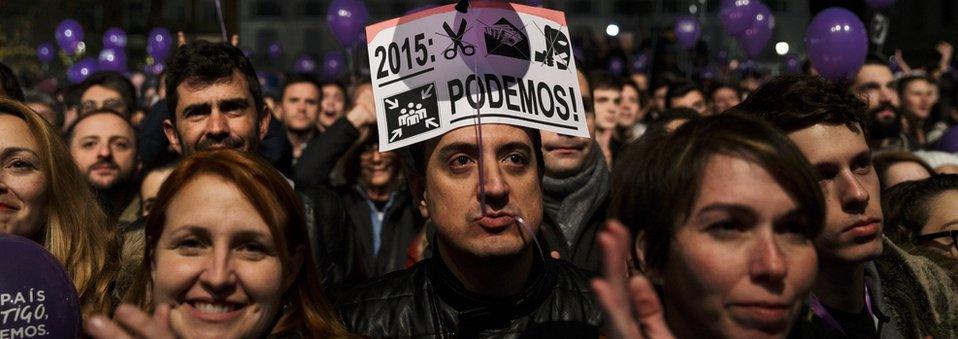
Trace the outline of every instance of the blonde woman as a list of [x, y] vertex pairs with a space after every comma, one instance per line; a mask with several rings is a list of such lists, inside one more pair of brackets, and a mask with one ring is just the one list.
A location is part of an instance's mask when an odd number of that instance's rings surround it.
[[44, 246], [62, 263], [74, 283], [81, 301], [81, 311], [84, 316], [110, 311], [113, 303], [110, 292], [114, 272], [113, 268], [115, 241], [106, 216], [99, 207], [92, 192], [71, 158], [69, 152], [53, 127], [40, 115], [21, 103], [0, 97], [0, 231], [29, 238]]

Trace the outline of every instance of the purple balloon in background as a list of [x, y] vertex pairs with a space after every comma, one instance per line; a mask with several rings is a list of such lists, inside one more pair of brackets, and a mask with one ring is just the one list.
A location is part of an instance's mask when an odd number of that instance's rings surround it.
[[121, 49], [127, 46], [127, 36], [124, 30], [120, 28], [116, 27], [111, 28], [107, 29], [103, 36], [103, 48], [108, 48]]
[[785, 58], [783, 62], [782, 67], [783, 73], [787, 73], [792, 74], [801, 73], [802, 64], [800, 60], [797, 56], [789, 54]]
[[98, 57], [98, 70], [103, 71], [111, 71], [122, 72], [126, 70], [127, 61], [125, 53], [123, 49], [116, 49], [109, 48], [101, 50], [101, 51]]
[[674, 26], [675, 36], [682, 46], [687, 50], [691, 50], [697, 42], [700, 36], [700, 26], [698, 20], [691, 16], [682, 16], [677, 18]]
[[621, 58], [617, 57], [613, 57], [609, 59], [607, 66], [609, 72], [616, 76], [623, 76], [625, 69], [625, 62]]
[[157, 62], [149, 66], [149, 72], [155, 75], [160, 75], [165, 69], [165, 64], [161, 62]]
[[75, 53], [77, 49], [77, 44], [83, 40], [84, 36], [84, 32], [80, 23], [73, 19], [67, 19], [60, 22], [56, 28], [55, 33], [55, 38], [58, 46], [68, 54], [71, 55]]
[[756, 9], [755, 5], [759, 0], [723, 0], [720, 9], [719, 17], [722, 25], [726, 32], [732, 36], [738, 36], [742, 34], [752, 25]]
[[37, 56], [40, 61], [45, 64], [50, 62], [54, 60], [55, 55], [54, 46], [50, 43], [45, 42], [38, 45], [37, 50]]
[[0, 306], [4, 311], [3, 323], [0, 327], [7, 333], [23, 333], [25, 337], [76, 338], [81, 336], [81, 320], [79, 299], [72, 281], [57, 259], [34, 241], [8, 234], [0, 234], [0, 261]]
[[874, 10], [876, 10], [884, 8], [893, 5], [895, 2], [895, 0], [865, 0], [866, 5], [870, 8]]
[[325, 54], [322, 65], [323, 69], [322, 73], [324, 78], [330, 79], [338, 77], [344, 68], [345, 66], [345, 60], [342, 54], [338, 52], [329, 52]]
[[631, 71], [634, 73], [643, 73], [647, 72], [649, 65], [649, 58], [647, 53], [638, 53], [635, 57], [631, 65]]
[[172, 36], [169, 30], [164, 27], [158, 27], [151, 30], [148, 35], [147, 48], [148, 54], [153, 57], [156, 61], [161, 63], [164, 62], [171, 52], [173, 44]]
[[947, 129], [942, 136], [936, 143], [935, 148], [940, 151], [951, 153], [958, 153], [958, 126], [954, 126]]
[[368, 17], [368, 11], [364, 3], [358, 0], [333, 0], [330, 4], [327, 10], [327, 21], [336, 39], [340, 42], [343, 47], [349, 48], [359, 41], [359, 33], [364, 30]]
[[868, 37], [863, 23], [855, 14], [843, 8], [833, 7], [824, 10], [814, 17], [806, 30], [806, 42], [807, 54], [814, 68], [825, 78], [835, 82], [844, 81], [855, 75], [865, 61], [868, 49]]
[[900, 66], [895, 59], [893, 55], [888, 57], [888, 65], [892, 72], [895, 73], [902, 71], [901, 67]]
[[298, 57], [294, 63], [294, 67], [293, 68], [294, 72], [299, 73], [311, 73], [315, 71], [317, 66], [315, 59], [308, 55], [305, 54]]
[[83, 82], [85, 79], [97, 71], [97, 61], [90, 57], [86, 57], [78, 61], [71, 66], [67, 71], [67, 77], [70, 82], [75, 84]]
[[282, 54], [283, 50], [282, 45], [278, 42], [274, 42], [270, 44], [269, 44], [267, 48], [267, 54], [271, 60], [275, 60], [279, 58]]
[[754, 58], [761, 54], [771, 38], [775, 25], [775, 21], [770, 9], [765, 5], [761, 3], [757, 3], [755, 12], [752, 26], [745, 30], [743, 34], [739, 37], [739, 41], [746, 53], [750, 58]]

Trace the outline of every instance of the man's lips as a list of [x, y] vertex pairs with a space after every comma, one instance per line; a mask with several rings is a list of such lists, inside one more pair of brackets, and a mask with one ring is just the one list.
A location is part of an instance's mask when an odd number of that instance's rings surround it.
[[868, 237], [872, 237], [876, 235], [879, 231], [881, 220], [877, 218], [869, 218], [853, 223], [841, 231], [844, 233], [848, 233], [857, 238]]
[[558, 152], [562, 153], [567, 152], [575, 152], [583, 150], [585, 146], [583, 145], [546, 145], [545, 148], [547, 152]]
[[475, 220], [479, 225], [485, 229], [492, 230], [500, 230], [507, 227], [511, 225], [515, 222], [515, 217], [513, 214], [505, 212], [493, 212], [481, 216]]

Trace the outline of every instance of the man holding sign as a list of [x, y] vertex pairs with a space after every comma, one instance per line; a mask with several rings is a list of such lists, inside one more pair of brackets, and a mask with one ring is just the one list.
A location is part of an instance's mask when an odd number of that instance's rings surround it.
[[[497, 80], [505, 77], [534, 79], [537, 67], [548, 67], [567, 74], [572, 80], [558, 86], [568, 94], [579, 95], [573, 60], [565, 71], [533, 60], [529, 50], [545, 49], [545, 40], [529, 38], [530, 32], [518, 29], [542, 24], [543, 18], [564, 19], [561, 13], [518, 5], [474, 2], [468, 14], [459, 14], [449, 5], [367, 27], [373, 64], [390, 53], [375, 53], [386, 45], [424, 34], [416, 28], [443, 27], [438, 21], [450, 22], [453, 41], [423, 53], [427, 61], [452, 47], [461, 59], [449, 59], [447, 64], [427, 63], [395, 74], [373, 75], [382, 150], [407, 146], [411, 187], [421, 214], [432, 221], [426, 226], [436, 231], [430, 242], [432, 256], [405, 270], [395, 272], [360, 286], [340, 300], [340, 308], [346, 327], [354, 333], [372, 337], [483, 337], [494, 336], [597, 337], [602, 315], [589, 287], [590, 274], [565, 261], [553, 259], [534, 237], [543, 223], [542, 190], [543, 162], [539, 132], [535, 128], [563, 129], [554, 110], [549, 117], [537, 106], [538, 114], [487, 106], [494, 89], [476, 90], [487, 78], [471, 73], [469, 52], [484, 60], [487, 69], [498, 62], [512, 66], [498, 69]], [[579, 112], [571, 108], [565, 112], [575, 133], [580, 127], [588, 136], [580, 99], [576, 100]], [[457, 100], [445, 84], [464, 78], [463, 90], [471, 86], [472, 95]], [[517, 92], [518, 80], [500, 90]], [[430, 70], [443, 67], [459, 70], [463, 74]], [[551, 21], [551, 25], [567, 32], [564, 26]], [[518, 64], [523, 55], [528, 58], [523, 66]], [[528, 74], [515, 73], [525, 67]], [[422, 36], [417, 40], [440, 39]]]

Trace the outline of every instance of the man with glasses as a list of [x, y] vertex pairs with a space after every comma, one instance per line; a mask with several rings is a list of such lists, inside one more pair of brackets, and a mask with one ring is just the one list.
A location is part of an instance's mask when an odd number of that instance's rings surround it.
[[82, 83], [82, 93], [80, 99], [80, 117], [98, 109], [107, 109], [115, 111], [128, 118], [133, 110], [136, 100], [135, 89], [131, 82], [121, 74], [114, 72], [100, 72], [91, 76]]

